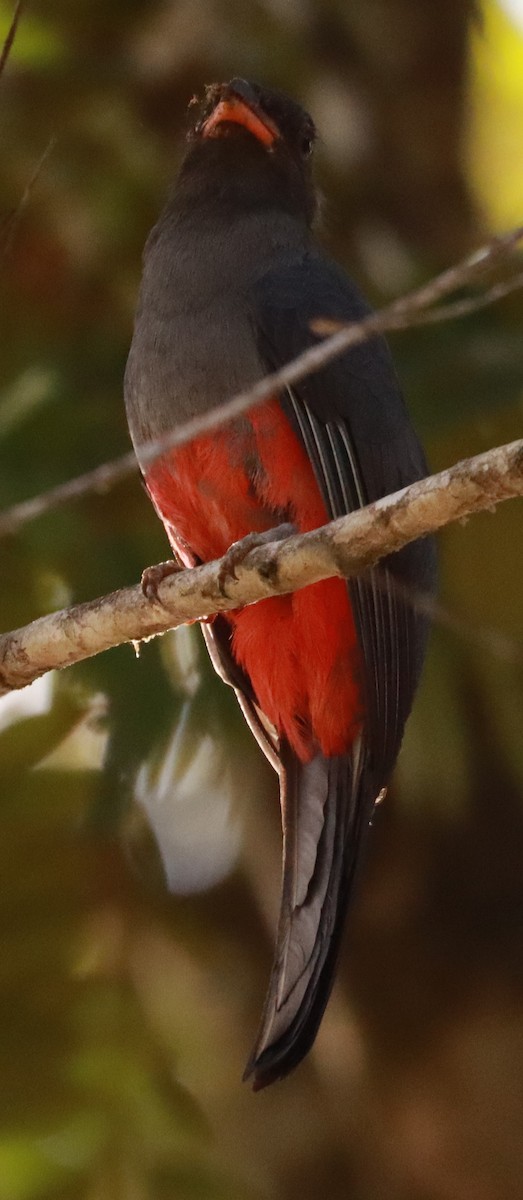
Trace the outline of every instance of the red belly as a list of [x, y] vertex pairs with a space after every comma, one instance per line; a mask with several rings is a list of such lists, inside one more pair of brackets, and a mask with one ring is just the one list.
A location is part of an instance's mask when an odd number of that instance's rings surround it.
[[[310, 461], [276, 399], [239, 420], [164, 456], [147, 472], [147, 486], [177, 550], [176, 538], [186, 543], [194, 555], [203, 562], [221, 557], [232, 543], [252, 531], [266, 531], [286, 519], [303, 532], [324, 525], [329, 519]], [[332, 578], [285, 597], [275, 597], [227, 614], [234, 631], [232, 651], [249, 676], [262, 709], [304, 761], [320, 748], [326, 756], [346, 752], [361, 726], [363, 715], [359, 648], [346, 583]]]

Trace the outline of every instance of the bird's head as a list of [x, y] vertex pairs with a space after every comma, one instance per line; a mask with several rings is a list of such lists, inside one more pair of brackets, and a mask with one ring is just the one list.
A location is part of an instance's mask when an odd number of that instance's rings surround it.
[[189, 107], [190, 126], [187, 138], [188, 145], [178, 181], [184, 190], [207, 195], [211, 193], [218, 199], [232, 205], [281, 208], [311, 224], [315, 210], [315, 193], [312, 179], [311, 158], [316, 132], [312, 119], [302, 107], [285, 94], [236, 77], [228, 83], [209, 85], [202, 100], [194, 98]]

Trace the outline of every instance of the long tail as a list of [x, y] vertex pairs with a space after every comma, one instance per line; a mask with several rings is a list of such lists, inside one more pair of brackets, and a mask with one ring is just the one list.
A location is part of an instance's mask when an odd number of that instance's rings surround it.
[[274, 962], [257, 1040], [243, 1078], [252, 1077], [255, 1091], [284, 1076], [300, 1062], [312, 1045], [331, 991], [345, 914], [376, 798], [376, 791], [369, 772], [362, 742], [359, 738], [349, 754], [333, 758], [318, 756], [306, 764], [299, 761], [288, 745], [281, 747], [281, 791], [284, 846], [283, 851], [283, 889]]

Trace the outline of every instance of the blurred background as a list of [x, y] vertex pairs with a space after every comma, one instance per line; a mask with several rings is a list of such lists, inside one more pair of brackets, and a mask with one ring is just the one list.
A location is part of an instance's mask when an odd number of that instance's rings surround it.
[[[0, 1012], [0, 1200], [324, 1200], [520, 1200], [523, 1190], [523, 702], [521, 501], [513, 501], [441, 535], [441, 594], [453, 622], [435, 628], [424, 678], [389, 798], [379, 809], [363, 885], [349, 921], [337, 986], [311, 1056], [290, 1079], [256, 1096], [240, 1082], [268, 979], [279, 885], [280, 841], [277, 782], [244, 727], [232, 694], [213, 676], [195, 629], [184, 629], [144, 646], [120, 648], [0, 701]], [[0, 508], [37, 493], [128, 449], [121, 388], [145, 240], [180, 156], [187, 102], [206, 83], [240, 74], [288, 90], [311, 109], [320, 131], [316, 174], [324, 196], [323, 239], [377, 305], [397, 296], [523, 219], [523, 3], [519, 0], [256, 0], [34, 0], [26, 5], [0, 88], [2, 167], [0, 179]], [[411, 410], [435, 470], [522, 434], [523, 296], [517, 294], [464, 320], [393, 337], [393, 351]], [[7, 630], [52, 610], [137, 581], [144, 566], [167, 556], [166, 539], [136, 475], [104, 495], [91, 495], [39, 518], [1, 542], [0, 624]], [[0, 32], [6, 36], [13, 6], [0, 0]]]

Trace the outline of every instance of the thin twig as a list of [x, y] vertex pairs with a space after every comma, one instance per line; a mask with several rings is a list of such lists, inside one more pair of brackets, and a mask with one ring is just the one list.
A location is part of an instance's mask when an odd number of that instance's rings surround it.
[[6, 258], [10, 251], [17, 228], [23, 212], [28, 203], [36, 183], [46, 162], [56, 143], [56, 138], [52, 136], [37, 163], [20, 199], [14, 208], [5, 216], [0, 224], [0, 238], [2, 242], [2, 258]]
[[[218, 407], [189, 421], [138, 450], [143, 464], [153, 461], [157, 456], [237, 417], [251, 407], [264, 401], [277, 391], [317, 371], [349, 348], [387, 332], [404, 330], [416, 325], [463, 315], [471, 310], [469, 300], [460, 300], [439, 310], [425, 311], [428, 306], [452, 291], [467, 285], [486, 269], [508, 254], [523, 237], [523, 227], [518, 227], [502, 237], [496, 238], [458, 264], [415, 291], [360, 321], [345, 325], [325, 340], [309, 349], [279, 370], [265, 377], [252, 387], [243, 391]], [[131, 452], [15, 505], [0, 514], [0, 537], [15, 533], [29, 521], [76, 498], [91, 492], [105, 492], [137, 470], [135, 455]], [[475, 306], [479, 308], [505, 295], [523, 282], [523, 275], [518, 275], [508, 281], [493, 285], [483, 297], [474, 299]]]
[[[432, 309], [408, 313], [393, 327], [395, 331], [444, 322], [463, 317], [487, 307], [517, 290], [523, 286], [523, 272], [517, 272], [507, 280], [503, 280], [491, 285], [485, 293], [463, 298]], [[317, 318], [311, 324], [314, 332], [322, 336], [329, 336], [343, 329], [351, 329], [351, 323], [325, 318]]]
[[0, 54], [0, 78], [4, 70], [16, 36], [17, 30], [24, 6], [25, 6], [25, 0], [17, 0], [14, 12], [10, 26]]
[[[421, 307], [428, 307], [448, 295], [466, 285], [470, 285], [487, 270], [489, 270], [501, 260], [505, 259], [523, 238], [523, 226], [519, 226], [502, 235], [497, 236], [462, 260], [417, 290], [415, 294]], [[408, 308], [410, 296], [395, 301], [396, 311], [402, 311], [406, 304]]]
[[[22, 213], [28, 202], [34, 187], [45, 163], [55, 144], [56, 139], [51, 137], [32, 174], [17, 205], [10, 212], [5, 215], [0, 223], [0, 236], [2, 257], [5, 258], [11, 247], [14, 235]], [[11, 51], [25, 4], [25, 0], [17, 0], [10, 27], [0, 53], [0, 79], [3, 73]]]
[[137, 642], [183, 623], [250, 604], [267, 597], [284, 594], [332, 576], [349, 577], [362, 572], [403, 545], [474, 512], [492, 508], [502, 500], [523, 494], [523, 439], [465, 461], [312, 532], [260, 547], [248, 554], [224, 592], [220, 589], [220, 563], [209, 563], [165, 579], [159, 586], [159, 602], [148, 601], [138, 586], [41, 618], [26, 627], [0, 637], [0, 689], [5, 692], [22, 687], [52, 669], [66, 667], [123, 642]]

